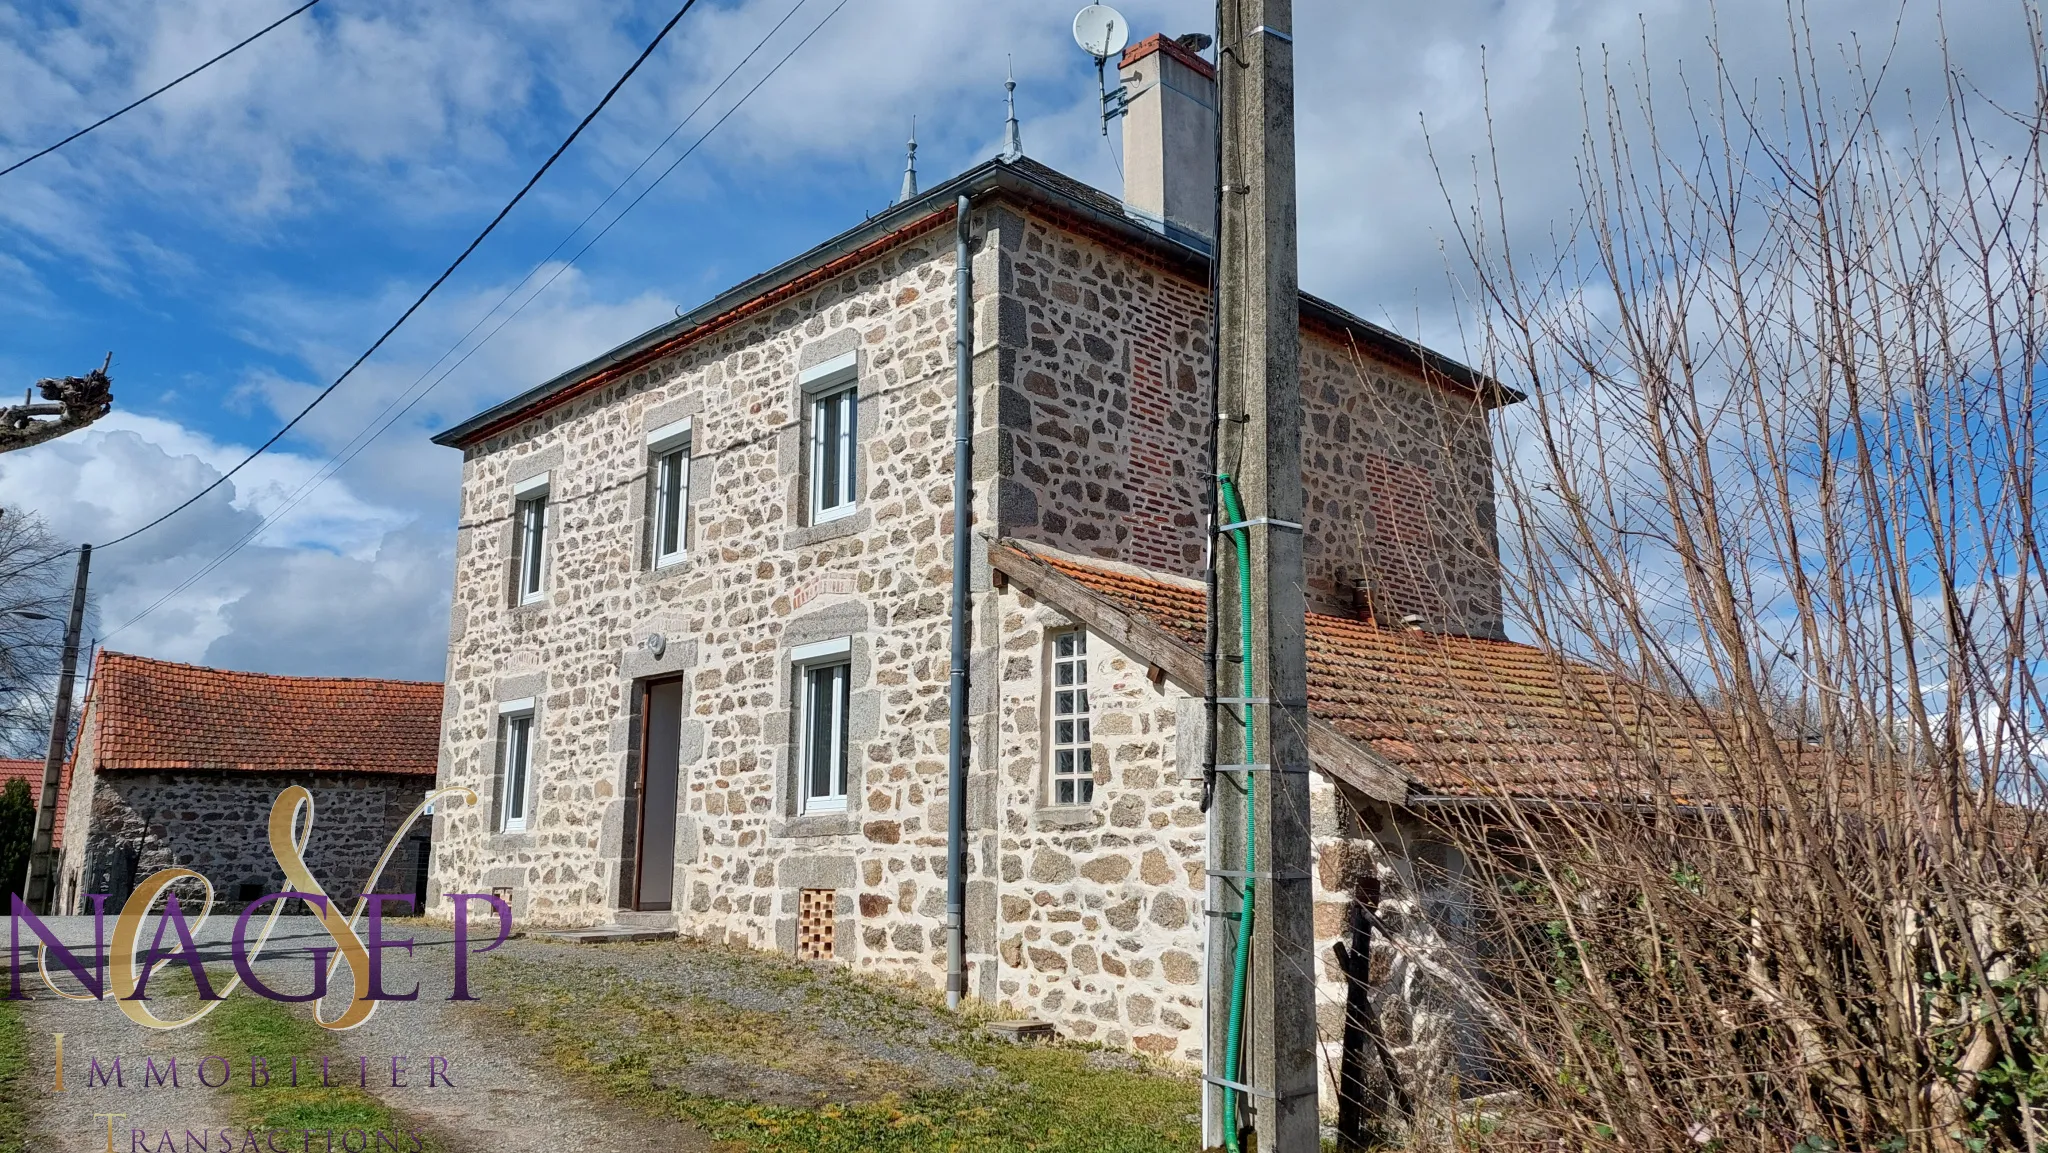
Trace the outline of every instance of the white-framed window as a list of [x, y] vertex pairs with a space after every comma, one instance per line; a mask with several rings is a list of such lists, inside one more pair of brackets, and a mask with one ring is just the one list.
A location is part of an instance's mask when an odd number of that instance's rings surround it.
[[499, 827], [501, 832], [512, 833], [527, 831], [533, 806], [532, 747], [534, 732], [534, 701], [528, 699], [501, 703], [499, 711], [500, 762], [499, 771]]
[[850, 515], [856, 510], [856, 482], [859, 456], [857, 354], [851, 353], [805, 370], [798, 376], [808, 407], [810, 446], [810, 509], [812, 523], [822, 523]]
[[545, 597], [546, 554], [549, 484], [547, 473], [515, 485], [515, 524], [518, 536], [517, 549], [517, 601], [522, 604], [538, 601]]
[[850, 637], [795, 648], [791, 655], [795, 678], [799, 713], [797, 761], [802, 812], [844, 811], [847, 801], [848, 748], [848, 712], [850, 701]]
[[686, 553], [689, 531], [691, 454], [693, 441], [690, 420], [685, 420], [652, 431], [649, 435], [650, 479], [653, 489], [650, 504], [653, 565], [658, 568], [682, 560]]
[[1088, 684], [1087, 632], [1082, 628], [1055, 633], [1051, 642], [1051, 732], [1050, 795], [1055, 805], [1077, 805], [1093, 803], [1094, 769], [1092, 761], [1092, 720]]

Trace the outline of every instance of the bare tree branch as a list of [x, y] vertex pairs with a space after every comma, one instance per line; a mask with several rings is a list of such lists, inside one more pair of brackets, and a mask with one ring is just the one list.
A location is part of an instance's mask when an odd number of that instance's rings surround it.
[[110, 352], [103, 366], [85, 375], [41, 380], [36, 385], [46, 403], [33, 403], [27, 400], [21, 405], [0, 407], [0, 453], [32, 446], [87, 426], [107, 414], [112, 406], [111, 380], [106, 371], [112, 362]]

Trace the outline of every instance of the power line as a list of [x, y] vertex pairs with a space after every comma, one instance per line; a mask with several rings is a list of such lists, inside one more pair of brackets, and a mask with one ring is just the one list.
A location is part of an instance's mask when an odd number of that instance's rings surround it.
[[1, 178], [38, 159], [55, 151], [151, 100], [224, 59], [314, 6], [320, 0], [308, 0], [304, 4], [246, 38], [174, 79], [110, 114], [1, 170]]
[[[687, 159], [850, 2], [841, 0], [770, 69], [593, 237], [479, 341], [394, 414], [392, 410], [405, 395], [393, 399], [372, 423], [382, 422], [364, 439], [361, 433], [241, 539], [141, 611], [107, 634], [109, 638], [143, 619], [219, 567], [297, 505], [379, 437], [465, 363], [571, 267]], [[640, 163], [542, 260], [407, 389], [409, 393], [504, 305], [659, 153], [809, 0], [800, 0]]]
[[[360, 431], [319, 471], [296, 491], [285, 506], [272, 514], [273, 518], [295, 504], [300, 495], [307, 491], [306, 486], [316, 487], [330, 477], [358, 453], [372, 442], [421, 400], [486, 344], [513, 318], [550, 286], [568, 266], [572, 266], [590, 246], [632, 209], [646, 193], [644, 191], [604, 228], [592, 242], [588, 243], [546, 282], [531, 296], [496, 326], [488, 334], [438, 377], [422, 392], [415, 396], [392, 417], [392, 410], [432, 375], [448, 357], [453, 355], [508, 302], [565, 247], [586, 226], [661, 152], [703, 109], [759, 52], [810, 0], [799, 0], [789, 10], [733, 68], [711, 88], [692, 110], [623, 178], [618, 182], [610, 192], [567, 234], [517, 282], [453, 344], [422, 372], [410, 386], [386, 405], [383, 411]], [[689, 150], [684, 153], [684, 158], [718, 127], [715, 123], [711, 129], [702, 134]], [[675, 166], [671, 165], [669, 170], [663, 172], [653, 183], [657, 186]], [[357, 440], [363, 435], [363, 431], [370, 431], [369, 438], [358, 445]], [[788, 56], [784, 56], [782, 63], [786, 63]], [[744, 95], [739, 103], [745, 103]], [[769, 75], [773, 75], [775, 70], [771, 70]], [[377, 426], [371, 431], [371, 425]]]
[[[395, 333], [397, 329], [419, 309], [425, 302], [466, 260], [482, 242], [537, 183], [540, 179], [612, 99], [628, 79], [633, 75], [680, 20], [695, 4], [697, 0], [685, 0], [685, 2], [672, 18], [664, 26], [633, 63], [617, 80], [593, 109], [585, 117], [524, 185], [465, 249], [413, 303], [405, 312], [384, 331], [382, 335], [338, 377], [309, 402], [303, 409], [267, 440], [250, 453], [247, 457], [183, 502], [140, 527], [95, 547], [99, 549], [104, 549], [131, 539], [162, 523], [192, 505], [225, 482], [274, 445], [293, 427], [349, 377], [380, 347]], [[5, 580], [61, 558], [72, 554], [76, 549], [68, 549], [61, 552], [45, 556], [0, 573], [0, 580]], [[320, 0], [310, 0], [307, 4], [257, 34], [259, 36], [310, 7]], [[97, 126], [95, 124], [52, 146], [44, 152], [54, 149]], [[127, 623], [131, 624], [164, 602], [160, 599], [155, 605]], [[217, 559], [203, 571], [210, 571], [213, 566], [227, 558], [223, 557]], [[18, 167], [37, 157], [32, 156], [14, 165]], [[202, 64], [195, 72], [207, 66]], [[230, 53], [236, 49], [230, 48]], [[250, 42], [246, 39], [243, 44]], [[172, 85], [165, 85], [166, 89]], [[120, 111], [113, 115], [118, 116]], [[257, 38], [253, 36], [249, 40]]]
[[131, 539], [168, 520], [212, 492], [278, 442], [307, 415], [342, 384], [402, 326], [467, 259], [541, 179], [651, 55], [697, 0], [686, 0], [586, 116], [486, 226], [397, 319], [333, 381], [275, 433], [240, 462], [181, 503], [138, 528], [96, 547], [103, 549]]

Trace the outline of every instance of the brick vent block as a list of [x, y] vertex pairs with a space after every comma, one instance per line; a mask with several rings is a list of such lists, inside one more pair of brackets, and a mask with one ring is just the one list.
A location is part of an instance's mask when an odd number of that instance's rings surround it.
[[797, 949], [797, 958], [805, 960], [830, 960], [834, 955], [836, 889], [804, 889], [800, 891]]

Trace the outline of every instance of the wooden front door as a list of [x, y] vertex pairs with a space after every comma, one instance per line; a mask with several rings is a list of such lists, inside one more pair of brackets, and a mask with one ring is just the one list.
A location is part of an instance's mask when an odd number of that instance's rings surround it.
[[683, 702], [683, 683], [678, 679], [647, 684], [642, 704], [643, 734], [639, 794], [634, 909], [642, 911], [665, 911], [673, 908], [676, 850], [676, 832], [679, 792], [679, 744]]

